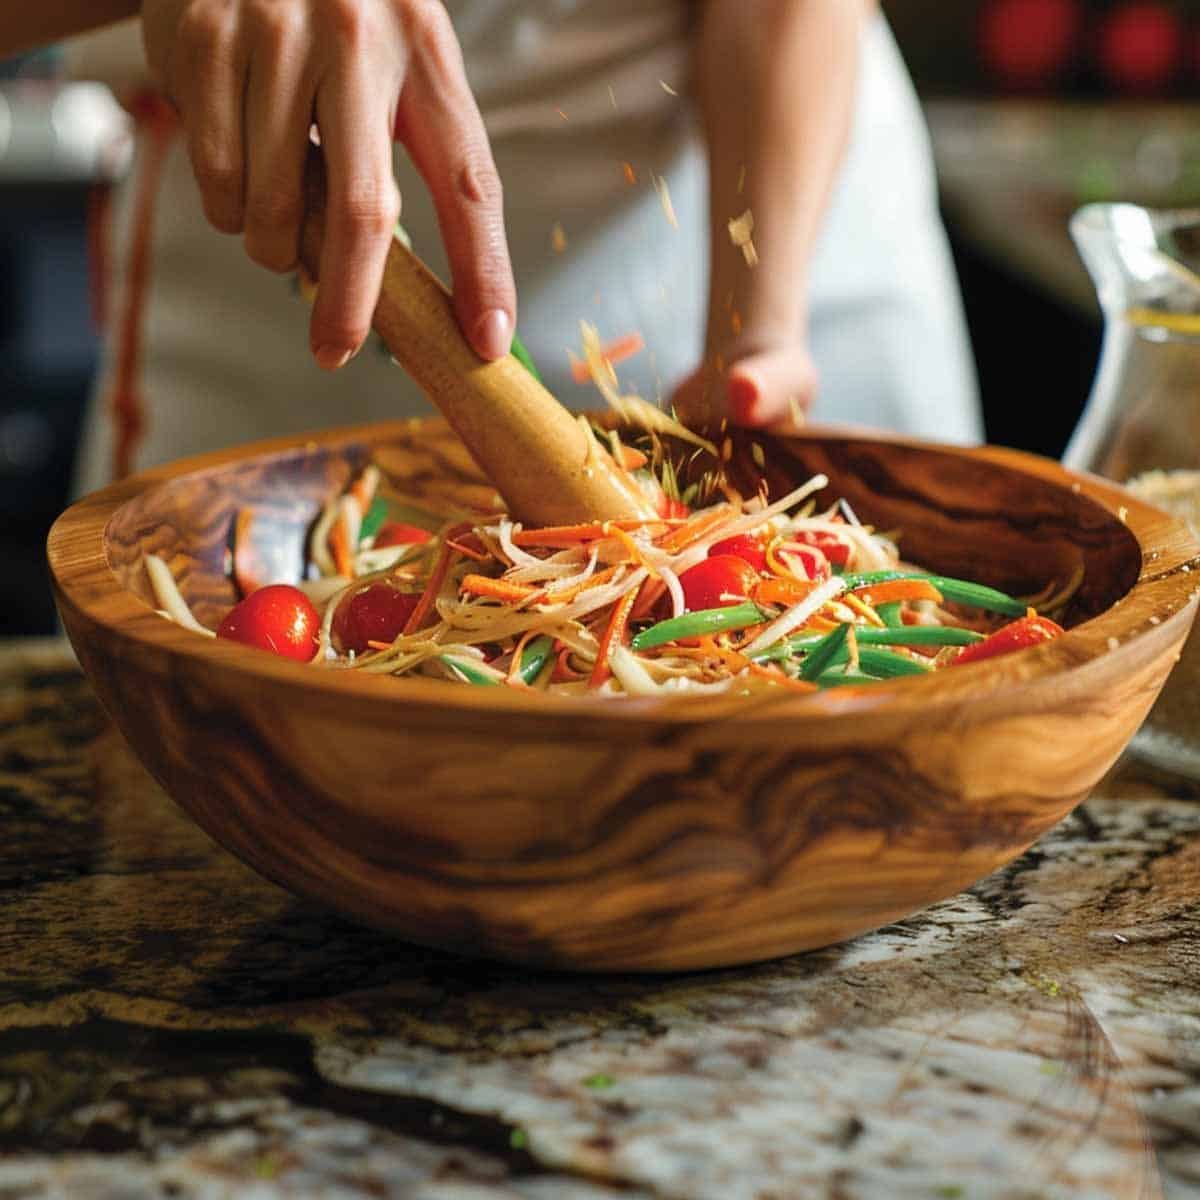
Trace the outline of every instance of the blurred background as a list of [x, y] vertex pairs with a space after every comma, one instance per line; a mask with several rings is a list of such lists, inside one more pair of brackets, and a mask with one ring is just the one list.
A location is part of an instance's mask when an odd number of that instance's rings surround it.
[[[884, 5], [924, 101], [937, 159], [944, 209], [962, 282], [991, 441], [1058, 456], [1087, 396], [1099, 349], [1101, 325], [1092, 290], [1065, 231], [1070, 212], [1088, 201], [1122, 199], [1160, 207], [1200, 205], [1200, 0], [885, 0]], [[0, 636], [53, 632], [55, 619], [42, 557], [46, 529], [68, 499], [77, 428], [98, 352], [88, 272], [89, 215], [103, 209], [107, 189], [127, 167], [130, 147], [122, 115], [103, 88], [59, 82], [57, 56], [51, 51], [0, 65], [0, 562]]]

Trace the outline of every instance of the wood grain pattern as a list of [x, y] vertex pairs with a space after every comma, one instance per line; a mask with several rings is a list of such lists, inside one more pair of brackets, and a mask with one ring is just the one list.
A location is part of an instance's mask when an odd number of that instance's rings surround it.
[[1021, 654], [926, 678], [806, 696], [610, 701], [562, 698], [317, 670], [192, 635], [153, 614], [138, 564], [146, 550], [166, 554], [203, 619], [213, 622], [231, 595], [222, 567], [229, 527], [239, 506], [255, 501], [307, 513], [371, 453], [401, 474], [400, 488], [413, 496], [445, 495], [447, 463], [462, 494], [486, 495], [486, 484], [469, 476], [448, 426], [434, 421], [381, 426], [247, 448], [155, 471], [82, 501], [59, 520], [50, 537], [50, 561], [64, 624], [107, 709], [162, 785], [220, 842], [275, 881], [417, 941], [521, 961], [590, 970], [695, 968], [755, 960], [846, 939], [953, 893], [1015, 856], [1083, 798], [1120, 753], [1159, 691], [1194, 617], [1198, 549], [1181, 524], [1111, 485], [1011, 451], [949, 449], [833, 433], [739, 440], [734, 470], [748, 472], [753, 439], [763, 445], [773, 492], [822, 468], [863, 519], [899, 531], [906, 552], [930, 567], [1020, 591], [1082, 564], [1086, 575], [1068, 636]]
[[[609, 455], [562, 405], [512, 356], [484, 363], [462, 336], [447, 289], [398, 238], [392, 238], [373, 325], [393, 355], [442, 413], [486, 476], [504, 498], [508, 510], [524, 522], [537, 525], [652, 516], [645, 499], [614, 470]], [[315, 150], [309, 159], [307, 216], [302, 239], [302, 257], [313, 278], [319, 277], [325, 205], [324, 169]]]

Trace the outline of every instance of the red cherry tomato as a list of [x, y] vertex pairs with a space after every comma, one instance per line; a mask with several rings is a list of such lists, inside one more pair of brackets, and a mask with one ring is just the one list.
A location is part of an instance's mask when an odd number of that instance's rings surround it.
[[375, 536], [373, 547], [378, 548], [423, 543], [431, 540], [432, 534], [426, 530], [403, 522], [390, 521], [383, 524]]
[[830, 564], [845, 567], [849, 561], [851, 550], [850, 545], [832, 533], [815, 530], [798, 530], [788, 535], [787, 541], [813, 547], [821, 551]]
[[370, 584], [340, 601], [331, 623], [331, 634], [335, 648], [342, 653], [350, 651], [360, 654], [368, 650], [370, 641], [389, 643], [402, 632], [420, 598], [417, 594], [404, 592], [386, 583], [379, 582]]
[[1064, 633], [1062, 627], [1045, 617], [1035, 616], [1021, 618], [1003, 627], [983, 640], [962, 648], [954, 661], [956, 665], [989, 659], [1052, 640]]
[[218, 627], [218, 636], [261, 648], [300, 661], [309, 661], [315, 653], [320, 619], [314, 606], [303, 592], [288, 584], [275, 584], [259, 588], [244, 599], [227, 614]]
[[747, 600], [760, 576], [748, 562], [734, 555], [720, 555], [708, 558], [685, 571], [679, 576], [687, 610], [698, 611], [741, 604]]
[[768, 570], [764, 545], [760, 539], [748, 534], [743, 534], [724, 539], [713, 544], [709, 550], [709, 558], [730, 555], [743, 559], [760, 573], [764, 573]]

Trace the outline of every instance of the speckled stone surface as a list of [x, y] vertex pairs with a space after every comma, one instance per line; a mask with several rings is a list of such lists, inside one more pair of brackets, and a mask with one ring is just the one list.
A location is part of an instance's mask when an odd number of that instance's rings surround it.
[[0, 643], [0, 1197], [410, 1197], [431, 1200], [814, 1197], [1117, 1198], [1200, 1196], [1200, 803], [1178, 786], [1123, 773], [1022, 859], [960, 896], [851, 944], [744, 970], [651, 979], [550, 976], [442, 955], [351, 925], [262, 881], [196, 830], [142, 771], [107, 724], [63, 647], [54, 644]]

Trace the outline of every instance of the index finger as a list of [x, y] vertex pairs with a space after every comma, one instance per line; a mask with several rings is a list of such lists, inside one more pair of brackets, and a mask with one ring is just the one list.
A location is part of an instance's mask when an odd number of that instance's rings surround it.
[[315, 358], [325, 369], [337, 369], [356, 353], [370, 330], [372, 316], [378, 300], [386, 256], [399, 217], [400, 201], [393, 171], [390, 104], [385, 90], [370, 86], [364, 72], [353, 70], [325, 81], [317, 95], [316, 113], [326, 168], [327, 199], [318, 288], [311, 322], [310, 341]]

